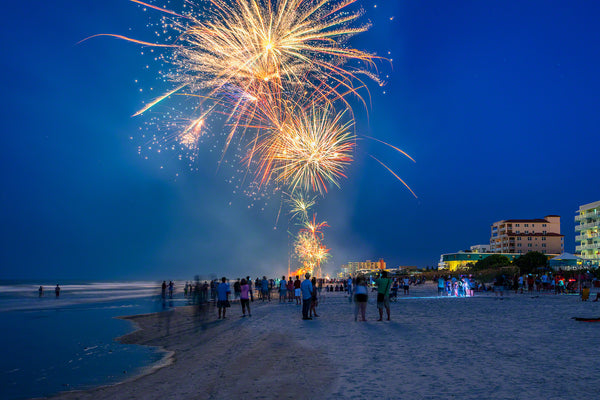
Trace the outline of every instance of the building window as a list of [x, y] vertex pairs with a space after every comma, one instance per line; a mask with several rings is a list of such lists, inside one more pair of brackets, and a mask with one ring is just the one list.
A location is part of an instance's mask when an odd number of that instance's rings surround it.
[[514, 226], [519, 227], [520, 227], [520, 224], [517, 224]]
[[516, 245], [518, 246], [516, 247], [521, 247], [521, 243], [520, 243]]
[[542, 224], [542, 227], [546, 227], [548, 225], [546, 224]]
[[528, 240], [529, 241], [533, 240], [532, 239], [529, 235]]
[[528, 247], [532, 247], [532, 244], [530, 243], [529, 242]]
[[546, 239], [546, 237], [542, 237], [542, 241], [545, 241]]
[[521, 237], [517, 237], [517, 241], [520, 241], [521, 239]]
[[528, 227], [530, 225], [528, 224], [524, 224], [524, 227]]
[[547, 233], [547, 231], [545, 230], [542, 232], [545, 236]]
[[542, 247], [544, 247], [545, 249], [546, 245], [545, 242], [544, 244], [543, 242]]
[[532, 227], [535, 227], [535, 224], [532, 224]]

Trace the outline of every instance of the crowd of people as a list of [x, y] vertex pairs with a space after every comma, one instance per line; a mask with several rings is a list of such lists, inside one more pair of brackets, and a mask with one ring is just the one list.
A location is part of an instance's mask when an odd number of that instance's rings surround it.
[[[194, 282], [186, 282], [183, 288], [183, 294], [190, 304], [202, 306], [211, 305], [217, 306], [217, 319], [224, 319], [227, 315], [227, 309], [232, 307], [233, 303], [239, 303], [242, 311], [242, 317], [252, 316], [250, 303], [255, 301], [270, 302], [272, 298], [272, 292], [277, 293], [280, 305], [290, 303], [301, 306], [301, 315], [303, 320], [311, 320], [319, 316], [317, 311], [320, 299], [323, 293], [336, 292], [344, 292], [348, 297], [349, 301], [355, 303], [355, 320], [366, 321], [366, 309], [370, 291], [377, 291], [377, 307], [379, 314], [379, 321], [383, 320], [384, 314], [390, 321], [390, 302], [392, 294], [397, 295], [398, 285], [405, 286], [418, 283], [409, 279], [388, 278], [387, 272], [383, 271], [380, 278], [374, 279], [361, 276], [354, 278], [329, 280], [312, 278], [308, 272], [304, 276], [302, 280], [300, 276], [283, 276], [279, 279], [257, 278], [253, 280], [248, 277], [236, 280], [232, 283], [225, 277], [202, 282], [198, 279]], [[164, 281], [161, 287], [161, 297], [173, 296], [174, 285], [172, 281], [168, 284]]]
[[[276, 301], [280, 304], [293, 304], [301, 306], [301, 316], [304, 321], [319, 317], [318, 308], [319, 300], [328, 293], [341, 292], [347, 295], [348, 301], [354, 304], [354, 317], [356, 321], [366, 321], [366, 311], [370, 292], [376, 292], [379, 321], [385, 317], [390, 320], [390, 302], [396, 300], [401, 294], [409, 296], [411, 286], [425, 283], [426, 278], [417, 276], [404, 276], [388, 277], [387, 271], [382, 271], [378, 277], [360, 275], [343, 279], [317, 279], [308, 273], [303, 276], [283, 276], [279, 279], [269, 279], [265, 276], [253, 280], [248, 276], [231, 282], [225, 277], [202, 282], [198, 279], [194, 282], [186, 282], [183, 288], [184, 297], [192, 304], [216, 306], [218, 319], [226, 318], [228, 308], [232, 308], [232, 303], [240, 305], [242, 317], [251, 317], [251, 303], [255, 301], [266, 302]], [[503, 296], [506, 291], [513, 290], [517, 293], [527, 293], [536, 292], [560, 294], [575, 290], [574, 278], [568, 279], [560, 274], [543, 273], [539, 275], [508, 276], [500, 274], [489, 284], [478, 282], [470, 275], [443, 275], [433, 277], [433, 281], [437, 286], [437, 296], [470, 297], [476, 292], [494, 291], [497, 296]], [[162, 297], [173, 297], [174, 283], [164, 281], [162, 285]], [[590, 277], [581, 288], [582, 301], [589, 297], [589, 287], [595, 284]], [[593, 301], [598, 301], [600, 297], [599, 291]]]

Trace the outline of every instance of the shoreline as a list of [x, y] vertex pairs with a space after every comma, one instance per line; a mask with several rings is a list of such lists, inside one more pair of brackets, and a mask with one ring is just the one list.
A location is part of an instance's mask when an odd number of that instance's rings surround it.
[[154, 318], [159, 314], [163, 312], [170, 312], [171, 310], [158, 312], [111, 317], [115, 319], [127, 320], [131, 323], [134, 329], [133, 331], [114, 338], [113, 340], [120, 343], [125, 344], [135, 345], [155, 348], [157, 352], [164, 354], [160, 360], [140, 369], [135, 375], [120, 381], [85, 389], [77, 389], [59, 392], [50, 396], [32, 398], [31, 400], [54, 399], [58, 400], [63, 399], [78, 398], [77, 395], [85, 395], [97, 390], [129, 384], [150, 375], [155, 373], [161, 369], [175, 364], [176, 360], [174, 351], [170, 351], [159, 345], [152, 345], [139, 343], [131, 338], [135, 334], [141, 334], [149, 328], [141, 326], [139, 320], [150, 319]]
[[[156, 313], [117, 317], [132, 322], [137, 329], [115, 339], [122, 343], [156, 347], [166, 353], [162, 359], [130, 378], [113, 384], [87, 389], [61, 392], [48, 398], [53, 400], [142, 399], [186, 398], [202, 399], [243, 397], [253, 398], [268, 386], [270, 390], [259, 397], [265, 399], [312, 399], [335, 379], [334, 369], [327, 358], [315, 362], [311, 355], [314, 351], [283, 332], [270, 329], [269, 314], [260, 312], [278, 303], [274, 301], [268, 303], [254, 302], [252, 306], [253, 317], [240, 318], [239, 304], [234, 303], [226, 320], [216, 320], [216, 309], [210, 307], [205, 315], [198, 315], [196, 306], [184, 306]], [[273, 349], [293, 352], [293, 357], [280, 359], [269, 356]], [[279, 388], [270, 389], [274, 382], [281, 384]], [[295, 316], [298, 311], [293, 306], [288, 306]], [[308, 385], [317, 382], [316, 386], [307, 389]], [[298, 377], [299, 367], [302, 372]]]

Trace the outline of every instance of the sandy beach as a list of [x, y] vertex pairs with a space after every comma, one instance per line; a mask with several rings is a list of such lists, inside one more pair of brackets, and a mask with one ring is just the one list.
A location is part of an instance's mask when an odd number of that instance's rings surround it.
[[203, 319], [199, 318], [194, 307], [181, 307], [160, 313], [126, 317], [137, 325], [138, 330], [118, 339], [125, 343], [160, 347], [167, 352], [163, 363], [146, 374], [119, 384], [85, 391], [62, 393], [52, 399], [229, 399], [233, 398], [282, 399], [340, 398], [347, 399], [483, 399], [581, 399], [597, 397], [600, 323], [575, 322], [572, 317], [600, 317], [600, 302], [581, 302], [579, 297], [544, 294], [511, 294], [501, 300], [490, 294], [477, 294], [472, 298], [436, 298], [434, 284], [411, 287], [411, 294], [392, 303], [392, 321], [378, 322], [374, 295], [370, 295], [366, 322], [354, 322], [353, 307], [343, 293], [324, 293], [318, 308], [319, 317], [311, 321], [301, 321], [300, 305], [253, 302], [253, 317], [240, 318], [240, 306], [234, 303], [225, 320], [217, 321], [216, 312]]

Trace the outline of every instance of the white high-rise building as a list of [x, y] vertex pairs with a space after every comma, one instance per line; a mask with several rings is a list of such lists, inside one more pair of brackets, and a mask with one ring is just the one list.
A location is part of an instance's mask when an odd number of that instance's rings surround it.
[[581, 258], [589, 261], [591, 265], [600, 266], [600, 201], [596, 202], [587, 204], [580, 206], [575, 217], [575, 227], [576, 235], [575, 239], [577, 244], [575, 252], [579, 253]]

